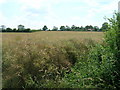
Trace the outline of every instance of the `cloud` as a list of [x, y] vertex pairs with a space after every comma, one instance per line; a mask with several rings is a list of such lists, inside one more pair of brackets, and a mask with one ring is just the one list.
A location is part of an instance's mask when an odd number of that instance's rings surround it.
[[0, 0], [0, 4], [5, 3], [7, 1], [5, 0]]
[[[47, 26], [52, 28], [52, 26], [69, 25], [75, 24], [76, 25], [84, 25], [84, 26], [88, 24], [97, 25], [99, 25], [100, 26], [104, 21], [103, 17], [105, 16], [109, 16], [110, 17], [114, 11], [115, 10], [117, 10], [117, 6], [118, 0], [16, 0], [9, 0], [15, 2], [12, 4], [17, 4], [16, 8], [20, 7], [19, 8], [19, 10], [17, 12], [13, 12], [16, 15], [11, 18], [9, 17], [5, 17], [4, 14], [5, 11], [1, 12], [0, 17], [6, 18], [6, 21], [2, 19], [2, 21], [4, 21], [6, 25], [13, 26], [20, 24], [22, 24], [26, 26], [26, 27], [35, 28], [40, 28], [44, 25], [46, 24]], [[0, 4], [6, 1], [8, 0], [0, 0]], [[9, 12], [10, 10], [9, 8], [8, 8]], [[11, 12], [13, 11], [11, 9]], [[16, 3], [20, 3], [18, 4]], [[10, 13], [9, 15], [11, 15]], [[7, 5], [6, 6], [7, 8]], [[13, 9], [14, 11], [14, 8]], [[9, 21], [11, 22], [8, 22]]]

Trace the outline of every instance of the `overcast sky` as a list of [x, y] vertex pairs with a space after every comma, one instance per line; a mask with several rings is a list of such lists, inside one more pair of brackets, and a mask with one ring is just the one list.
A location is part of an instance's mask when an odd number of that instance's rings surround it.
[[0, 0], [0, 25], [5, 25], [6, 27], [17, 28], [18, 25], [21, 24], [25, 26], [27, 28], [37, 29], [41, 28], [45, 25], [49, 26], [47, 27], [49, 28], [53, 28], [51, 27], [56, 26], [58, 27], [62, 25], [67, 25], [72, 26], [70, 25], [83, 26], [90, 25], [97, 26], [101, 27], [102, 23], [105, 22], [104, 16], [105, 17], [112, 17], [113, 14], [116, 9], [117, 12], [118, 5], [118, 1], [120, 0]]

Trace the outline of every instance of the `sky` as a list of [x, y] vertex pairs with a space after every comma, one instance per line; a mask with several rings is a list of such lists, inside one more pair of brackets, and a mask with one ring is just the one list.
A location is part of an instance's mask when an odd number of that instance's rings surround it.
[[51, 29], [55, 26], [59, 27], [62, 25], [66, 26], [66, 25], [70, 26], [74, 25], [79, 26], [83, 26], [90, 25], [97, 26], [101, 27], [104, 22], [106, 22], [107, 21], [103, 18], [105, 17], [110, 18], [112, 17], [114, 12], [118, 10], [118, 1], [120, 0], [0, 0], [0, 25], [4, 25], [7, 27], [13, 28], [17, 28], [17, 26], [21, 24], [25, 26], [27, 28], [35, 29], [39, 29], [46, 25]]

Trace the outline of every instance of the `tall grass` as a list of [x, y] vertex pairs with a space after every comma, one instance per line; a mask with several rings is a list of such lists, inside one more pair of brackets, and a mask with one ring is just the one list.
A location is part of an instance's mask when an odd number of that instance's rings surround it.
[[34, 42], [33, 42], [29, 39], [25, 39], [27, 40], [21, 40], [13, 41], [12, 44], [3, 44], [3, 68], [2, 66], [3, 74], [3, 88], [30, 88], [51, 87], [58, 87], [61, 82], [62, 78], [64, 77], [64, 73], [67, 72], [71, 72], [71, 70], [70, 68], [74, 66], [74, 65], [79, 59], [80, 58], [84, 58], [88, 54], [89, 50], [87, 45], [94, 45], [88, 40], [86, 40], [86, 43], [79, 42], [76, 40], [70, 39], [72, 40], [62, 41], [58, 43], [60, 44], [47, 44], [43, 42], [42, 43]]
[[67, 88], [65, 87], [72, 88], [116, 88], [115, 84], [119, 85], [115, 83], [115, 78], [113, 76], [113, 72], [110, 72], [115, 70], [113, 68], [115, 56], [111, 50], [112, 49], [109, 44], [106, 41], [102, 44], [94, 42], [103, 40], [101, 39], [103, 35], [100, 31], [100, 33], [92, 32], [39, 32], [35, 33], [25, 34], [11, 33], [7, 34], [3, 34], [3, 50], [2, 55], [3, 55], [2, 59], [3, 59], [2, 63], [3, 79], [3, 88], [40, 88], [44, 87], [51, 88]]
[[[14, 39], [14, 36], [9, 40], [7, 42], [3, 43], [3, 68], [2, 66], [3, 74], [3, 88], [39, 88], [43, 87], [52, 88], [90, 88], [111, 89], [119, 89], [120, 87], [120, 78], [119, 80], [120, 72], [119, 73], [120, 65], [120, 16], [119, 14], [115, 14], [113, 18], [109, 19], [109, 29], [105, 33], [104, 41], [101, 43], [97, 43], [93, 41], [90, 39], [84, 39], [84, 41], [79, 41], [78, 38], [74, 39], [76, 34], [72, 36], [71, 32], [69, 32], [72, 38], [68, 38], [67, 34], [62, 32], [63, 37], [59, 37], [59, 42], [58, 39], [52, 39], [51, 41], [47, 41], [49, 36], [53, 38], [53, 33], [50, 34], [49, 35], [47, 31], [44, 35], [48, 37], [41, 36], [45, 38], [44, 40], [40, 40], [41, 38], [34, 37], [32, 38], [29, 37], [31, 34], [24, 38], [19, 36], [18, 37]], [[60, 39], [64, 37], [64, 40]], [[58, 43], [54, 43], [55, 40]], [[61, 35], [59, 33], [57, 36]], [[9, 38], [4, 38], [5, 40]]]

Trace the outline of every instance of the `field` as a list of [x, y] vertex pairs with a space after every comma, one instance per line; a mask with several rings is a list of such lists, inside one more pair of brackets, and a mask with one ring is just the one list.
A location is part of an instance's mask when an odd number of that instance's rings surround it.
[[[95, 43], [102, 42], [103, 38], [103, 32], [75, 32], [69, 31], [71, 32], [65, 31], [39, 31], [41, 32], [27, 33], [3, 33], [2, 36], [3, 56], [3, 87], [38, 87], [62, 87], [60, 85], [65, 88], [66, 84], [65, 86], [61, 84], [60, 83], [63, 77], [65, 72], [70, 72], [71, 67], [80, 59], [82, 58], [86, 59], [86, 58], [88, 54], [89, 50], [88, 46], [93, 46], [94, 44]], [[36, 83], [36, 82], [36, 81], [40, 83]]]
[[26, 40], [31, 40], [33, 42], [37, 42], [35, 41], [42, 42], [42, 41], [49, 42], [53, 42], [51, 43], [55, 42], [54, 43], [64, 40], [77, 39], [78, 41], [88, 39], [90, 39], [98, 42], [102, 40], [103, 38], [103, 32], [79, 32], [69, 31], [71, 32], [67, 31], [62, 31], [64, 32], [60, 31], [56, 31], [58, 32], [54, 31], [53, 32], [47, 31], [45, 32], [43, 31], [39, 32], [29, 33], [3, 33], [2, 35], [3, 45], [6, 41], [7, 43], [10, 42], [20, 41], [23, 40], [21, 41]]
[[120, 18], [119, 14], [115, 14], [114, 18], [112, 19], [113, 18], [108, 19], [110, 23], [105, 31], [105, 33], [101, 32], [89, 32], [57, 31], [43, 31], [31, 33], [2, 33], [2, 46], [2, 87], [5, 88], [60, 88], [95, 88], [104, 89], [119, 90], [120, 86], [120, 79], [119, 81], [120, 73], [119, 71], [120, 67]]

